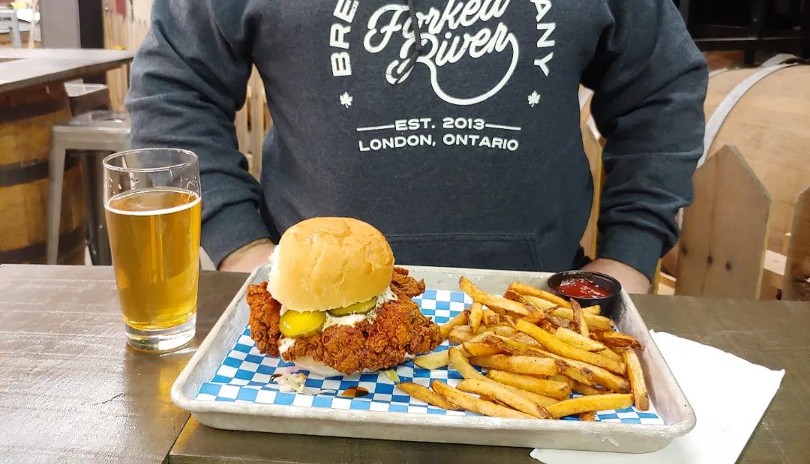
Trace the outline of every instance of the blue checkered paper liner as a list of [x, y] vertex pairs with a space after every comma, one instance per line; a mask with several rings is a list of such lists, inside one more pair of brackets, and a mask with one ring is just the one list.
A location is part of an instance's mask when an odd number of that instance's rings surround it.
[[[415, 398], [396, 388], [395, 383], [382, 372], [325, 378], [305, 371], [292, 369], [294, 365], [277, 358], [261, 354], [250, 337], [249, 327], [246, 327], [209, 382], [203, 383], [195, 399], [203, 401], [255, 403], [341, 410], [361, 410], [397, 413], [475, 416], [475, 413], [464, 411], [450, 411], [432, 406]], [[424, 314], [441, 324], [463, 311], [473, 302], [464, 292], [428, 289], [420, 296], [413, 298]], [[417, 367], [410, 360], [394, 369], [401, 382], [414, 382], [427, 387], [434, 380], [441, 380], [455, 387], [463, 378], [456, 370], [447, 367], [430, 370]], [[649, 411], [638, 411], [632, 407], [620, 410], [598, 411], [596, 421], [635, 424], [663, 424], [663, 420], [657, 415], [652, 404]], [[305, 386], [308, 391], [303, 393], [285, 391], [274, 379], [274, 374], [300, 372], [306, 374]], [[361, 387], [369, 392], [366, 396], [354, 398], [342, 396], [347, 389]], [[449, 349], [449, 344], [446, 340], [436, 351]], [[577, 421], [579, 417], [573, 416], [562, 419]]]

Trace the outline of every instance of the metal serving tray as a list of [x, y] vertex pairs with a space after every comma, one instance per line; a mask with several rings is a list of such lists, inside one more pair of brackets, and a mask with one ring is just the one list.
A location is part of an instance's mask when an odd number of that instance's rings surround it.
[[[651, 400], [664, 424], [654, 425], [548, 420], [509, 419], [475, 416], [454, 416], [329, 409], [252, 403], [203, 401], [195, 398], [202, 384], [210, 380], [248, 323], [249, 309], [245, 301], [245, 292], [249, 284], [265, 281], [270, 266], [262, 266], [252, 273], [174, 383], [171, 390], [171, 401], [189, 412], [202, 424], [223, 429], [328, 436], [357, 437], [376, 439], [456, 443], [554, 449], [563, 449], [636, 453], [652, 452], [666, 447], [673, 439], [689, 432], [696, 423], [694, 412], [655, 344], [645, 324], [627, 294], [623, 294], [612, 315], [618, 329], [639, 339], [644, 348], [640, 358], [646, 377]], [[424, 279], [428, 289], [457, 291], [459, 276], [465, 276], [486, 291], [502, 293], [509, 283], [515, 280], [542, 287], [550, 274], [542, 273], [411, 266], [402, 266], [409, 269], [415, 279]]]

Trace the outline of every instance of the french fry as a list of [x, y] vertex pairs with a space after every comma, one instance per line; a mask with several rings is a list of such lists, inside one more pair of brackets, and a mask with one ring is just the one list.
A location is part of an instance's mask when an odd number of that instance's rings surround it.
[[553, 333], [559, 327], [563, 325], [557, 325], [554, 323], [548, 318], [547, 318], [543, 320], [538, 325], [541, 329], [546, 331], [550, 333]]
[[628, 377], [634, 402], [638, 410], [645, 411], [649, 409], [649, 397], [641, 365], [637, 355], [632, 348], [626, 348], [623, 352], [623, 358], [626, 365], [627, 365]]
[[480, 303], [494, 310], [496, 308], [522, 316], [528, 315], [529, 311], [521, 304], [507, 299], [501, 296], [487, 293], [475, 286], [470, 280], [465, 277], [461, 277], [459, 281], [459, 286], [462, 291], [468, 295], [475, 301]]
[[508, 290], [504, 292], [503, 297], [510, 300], [518, 302], [522, 302], [520, 300], [521, 295], [518, 293], [510, 289], [506, 289]]
[[592, 352], [600, 352], [608, 348], [600, 342], [566, 328], [560, 327], [555, 331], [554, 335], [559, 339], [575, 347]]
[[413, 360], [414, 364], [425, 369], [438, 369], [449, 364], [448, 350], [441, 351], [436, 351], [423, 355], [415, 356]]
[[615, 385], [617, 391], [620, 391], [622, 386], [629, 389], [629, 384], [623, 379], [610, 373], [607, 370], [601, 369], [583, 362], [570, 359], [551, 353], [535, 346], [506, 338], [494, 335], [485, 338], [485, 342], [492, 344], [507, 353], [518, 355], [522, 355], [548, 357], [561, 361], [567, 366], [561, 370], [563, 374], [568, 376], [575, 380], [585, 384], [592, 385], [597, 381], [594, 372], [598, 368], [602, 378], [608, 379], [608, 385]]
[[499, 354], [496, 355], [471, 357], [468, 361], [473, 365], [485, 368], [530, 375], [545, 375], [547, 376], [556, 375], [559, 371], [556, 361], [550, 358], [523, 356], [510, 356]]
[[523, 317], [522, 319], [526, 321], [536, 325], [542, 321], [545, 320], [546, 317], [544, 313], [539, 311], [533, 311], [528, 315]]
[[[544, 300], [536, 298], [532, 299], [528, 297], [515, 292], [509, 293], [515, 295], [516, 301], [518, 301], [528, 308], [531, 313], [540, 315], [542, 319], [546, 317], [546, 312], [553, 308], [557, 306], [552, 304], [554, 303], [549, 303]], [[536, 304], [538, 301], [544, 303], [540, 305]]]
[[630, 387], [629, 383], [626, 379], [598, 366], [593, 365], [576, 360], [565, 360], [572, 367], [577, 367], [579, 372], [587, 372], [589, 377], [594, 380], [592, 383], [597, 384], [614, 392], [626, 393], [630, 391]]
[[630, 387], [629, 383], [626, 379], [598, 366], [593, 365], [585, 362], [560, 356], [553, 353], [546, 352], [545, 354], [550, 357], [561, 360], [567, 364], [568, 368], [563, 370], [563, 373], [571, 378], [587, 385], [593, 386], [597, 384], [602, 386], [614, 392], [618, 392], [625, 393], [630, 391]]
[[572, 391], [577, 392], [583, 395], [596, 395], [606, 393], [606, 392], [585, 384], [579, 382], [575, 382], [574, 386], [572, 387]]
[[548, 377], [548, 380], [552, 380], [565, 383], [568, 385], [571, 390], [573, 390], [573, 388], [576, 383], [576, 381], [572, 379], [571, 378], [561, 374], [559, 374]]
[[458, 314], [454, 317], [449, 320], [444, 324], [440, 326], [441, 336], [442, 334], [443, 339], [447, 339], [450, 333], [454, 327], [467, 324], [469, 315], [468, 311], [463, 311]]
[[615, 392], [630, 392], [629, 382], [624, 378], [614, 374], [607, 370], [597, 366], [581, 361], [564, 357], [544, 350], [540, 348], [525, 344], [516, 341], [495, 336], [491, 336], [484, 339], [488, 343], [493, 343], [504, 351], [513, 354], [536, 356], [546, 356], [563, 361], [568, 367], [561, 372], [566, 375], [582, 383], [590, 385], [598, 384]]
[[[560, 307], [560, 305], [550, 301], [537, 296], [527, 295], [524, 294], [523, 296], [525, 300], [531, 303], [535, 309], [545, 311], [549, 311], [556, 308]], [[564, 308], [570, 308], [570, 304], [569, 304]]]
[[496, 370], [488, 370], [487, 377], [495, 381], [543, 395], [558, 399], [568, 398], [570, 394], [570, 389], [566, 383], [543, 379], [535, 377]]
[[457, 389], [464, 392], [474, 393], [485, 396], [491, 397], [517, 410], [538, 418], [551, 418], [547, 411], [530, 400], [515, 393], [505, 388], [498, 383], [487, 379], [465, 379], [457, 385]]
[[579, 417], [580, 421], [588, 422], [592, 422], [596, 421], [596, 413], [593, 411], [587, 411], [589, 412], [584, 412], [579, 414]]
[[483, 309], [481, 304], [477, 302], [474, 302], [469, 309], [470, 309], [469, 320], [472, 330], [475, 334], [477, 332], [482, 319], [483, 313]]
[[546, 331], [552, 331], [559, 327], [569, 328], [574, 322], [553, 315], [549, 313], [559, 307], [548, 302], [550, 306], [542, 307], [538, 307], [535, 303], [539, 301], [546, 301], [535, 298], [531, 301], [529, 297], [519, 295], [519, 301], [525, 305], [530, 310], [531, 314], [523, 318], [525, 320], [536, 325], [541, 325]]
[[415, 383], [407, 382], [397, 384], [397, 387], [411, 396], [425, 402], [443, 409], [452, 410], [458, 410], [458, 407], [450, 403], [447, 399], [426, 387]]
[[576, 322], [580, 334], [584, 337], [588, 337], [589, 333], [588, 326], [585, 319], [584, 314], [580, 305], [577, 301], [572, 299], [571, 301], [572, 313], [572, 320]]
[[632, 348], [643, 352], [643, 347], [636, 338], [629, 335], [613, 331], [605, 331], [600, 334], [600, 340], [606, 345], [610, 347], [621, 348]]
[[[412, 396], [441, 407], [441, 402], [448, 406], [495, 417], [556, 419], [577, 414], [582, 421], [596, 421], [596, 411], [624, 408], [634, 404], [641, 410], [649, 409], [649, 397], [641, 365], [634, 349], [642, 349], [640, 342], [632, 336], [618, 332], [612, 320], [601, 315], [601, 309], [598, 305], [582, 308], [576, 300], [567, 301], [541, 289], [513, 281], [502, 296], [484, 292], [465, 277], [460, 277], [459, 286], [474, 302], [470, 308], [442, 326], [442, 336], [455, 345], [446, 351], [414, 357], [415, 364], [424, 367], [450, 365], [465, 378], [456, 389], [439, 381], [432, 382], [433, 391], [407, 382], [404, 388], [414, 390]], [[579, 398], [569, 399], [571, 392], [582, 394]], [[483, 368], [487, 375], [482, 375], [478, 368]]]
[[530, 415], [497, 404], [479, 399], [474, 396], [460, 391], [438, 380], [434, 380], [431, 384], [432, 389], [453, 404], [463, 409], [471, 411], [482, 415], [506, 418], [535, 419]]
[[515, 328], [508, 326], [496, 326], [491, 329], [497, 335], [509, 338], [514, 336], [519, 332]]
[[502, 351], [494, 346], [481, 341], [477, 342], [467, 341], [463, 343], [464, 350], [471, 356], [475, 357], [497, 355]]
[[554, 335], [561, 340], [575, 347], [588, 351], [600, 354], [618, 362], [623, 362], [621, 356], [612, 351], [605, 345], [589, 337], [585, 337], [578, 333], [566, 328], [560, 327], [555, 331]]
[[596, 353], [604, 356], [610, 359], [612, 359], [618, 362], [624, 362], [624, 361], [621, 356], [621, 355], [612, 350], [608, 348], [604, 350], [596, 352]]
[[[608, 318], [603, 316], [583, 313], [585, 320], [590, 330], [613, 331], [614, 325], [612, 321]], [[554, 316], [571, 321], [573, 320], [573, 309], [568, 308], [557, 307], [550, 311], [550, 316]]]
[[560, 400], [553, 398], [533, 392], [521, 389], [517, 387], [501, 383], [500, 385], [508, 389], [516, 394], [523, 396], [535, 403], [539, 406], [544, 407], [550, 404], [556, 403]]
[[555, 419], [571, 415], [592, 411], [620, 409], [627, 408], [633, 404], [633, 399], [631, 394], [614, 394], [608, 394], [585, 396], [566, 400], [546, 406], [546, 409]]
[[484, 308], [482, 312], [483, 312], [482, 323], [486, 326], [490, 326], [498, 324], [500, 320], [500, 315], [492, 310], [488, 308]]
[[495, 332], [491, 330], [487, 330], [489, 329], [482, 325], [479, 328], [479, 332], [464, 342], [465, 343], [469, 342], [472, 343], [482, 342], [487, 336], [491, 335], [495, 335]]
[[515, 318], [509, 315], [503, 315], [505, 316], [501, 316], [501, 320], [498, 325], [501, 326], [511, 327], [514, 328], [515, 324]]
[[476, 370], [469, 362], [464, 353], [463, 348], [459, 347], [451, 347], [449, 350], [449, 359], [450, 363], [464, 378], [471, 379], [481, 379], [485, 377]]
[[449, 334], [448, 339], [450, 343], [456, 345], [462, 343], [467, 340], [473, 337], [473, 333], [471, 327], [468, 325], [461, 325], [453, 328]]
[[[545, 327], [549, 323], [556, 327], [564, 327], [569, 328], [573, 323], [571, 320], [556, 316], [552, 313], [558, 309], [565, 309], [540, 298], [528, 296], [523, 296], [521, 301], [530, 309], [531, 314], [526, 319], [530, 322], [537, 324], [542, 321]], [[536, 314], [539, 312], [543, 313], [542, 317]]]
[[489, 327], [482, 324], [480, 324], [478, 328], [474, 333], [477, 336], [483, 333], [488, 332], [492, 332], [492, 331]]
[[551, 333], [559, 327], [570, 328], [574, 325], [574, 321], [570, 321], [564, 318], [558, 317], [552, 314], [547, 314], [545, 321], [549, 322], [552, 326], [551, 330], [545, 329]]
[[546, 307], [536, 305], [525, 296], [511, 290], [509, 290], [503, 295], [508, 299], [520, 303], [527, 309], [529, 314], [520, 318], [531, 320], [534, 324], [546, 318]]
[[484, 342], [497, 347], [507, 353], [515, 355], [534, 356], [546, 356], [546, 352], [541, 346], [531, 345], [514, 340], [507, 337], [500, 336], [496, 334], [484, 338]]
[[526, 344], [531, 346], [542, 347], [542, 345], [534, 339], [524, 333], [518, 332], [511, 338], [515, 341]]
[[601, 309], [600, 305], [595, 305], [591, 306], [582, 308], [582, 311], [588, 314], [596, 315], [600, 315], [601, 313]]
[[619, 374], [624, 374], [626, 371], [626, 365], [622, 362], [618, 362], [601, 355], [583, 350], [572, 346], [560, 340], [553, 335], [538, 327], [521, 320], [516, 322], [516, 328], [521, 331], [534, 338], [544, 346], [551, 352], [567, 358], [583, 361]]
[[565, 308], [570, 308], [570, 303], [559, 297], [547, 291], [518, 282], [512, 282], [509, 287], [509, 289], [526, 296], [530, 296], [542, 299], [554, 304], [554, 305], [561, 306]]
[[[404, 388], [416, 391], [413, 396], [431, 404], [440, 404], [443, 399], [446, 405], [496, 417], [554, 418], [576, 415], [583, 421], [596, 421], [596, 411], [624, 408], [635, 403], [638, 409], [646, 410], [649, 406], [649, 396], [636, 350], [642, 350], [641, 344], [636, 338], [618, 331], [610, 318], [602, 316], [600, 306], [583, 307], [575, 300], [568, 301], [544, 290], [515, 281], [511, 283], [502, 296], [485, 292], [465, 277], [460, 277], [458, 287], [473, 299], [473, 304], [442, 327], [442, 335], [454, 345], [449, 350], [416, 357], [415, 362], [418, 366], [450, 365], [465, 379], [455, 388], [439, 381], [432, 382], [433, 391], [406, 383]], [[573, 399], [568, 398], [573, 391], [584, 396]], [[426, 390], [436, 396], [426, 395]]]
[[589, 371], [582, 368], [579, 368], [566, 364], [566, 367], [561, 370], [562, 374], [566, 376], [579, 383], [586, 385], [592, 385], [596, 382], [593, 379], [593, 374]]

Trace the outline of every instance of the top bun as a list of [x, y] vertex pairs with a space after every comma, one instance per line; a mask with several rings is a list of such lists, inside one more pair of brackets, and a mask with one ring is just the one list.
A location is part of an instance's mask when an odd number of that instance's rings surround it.
[[394, 260], [392, 249], [383, 234], [371, 225], [357, 219], [338, 217], [318, 217], [302, 221], [289, 228], [282, 236], [271, 257], [272, 265], [268, 282], [268, 289], [273, 297], [289, 309], [300, 311], [325, 311], [368, 300], [383, 293], [389, 286], [392, 280]]

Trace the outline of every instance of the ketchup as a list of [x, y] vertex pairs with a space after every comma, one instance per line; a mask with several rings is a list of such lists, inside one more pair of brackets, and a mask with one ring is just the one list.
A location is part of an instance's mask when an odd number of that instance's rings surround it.
[[602, 298], [610, 295], [609, 291], [586, 278], [578, 277], [563, 280], [559, 286], [559, 291], [571, 297], [588, 298]]

